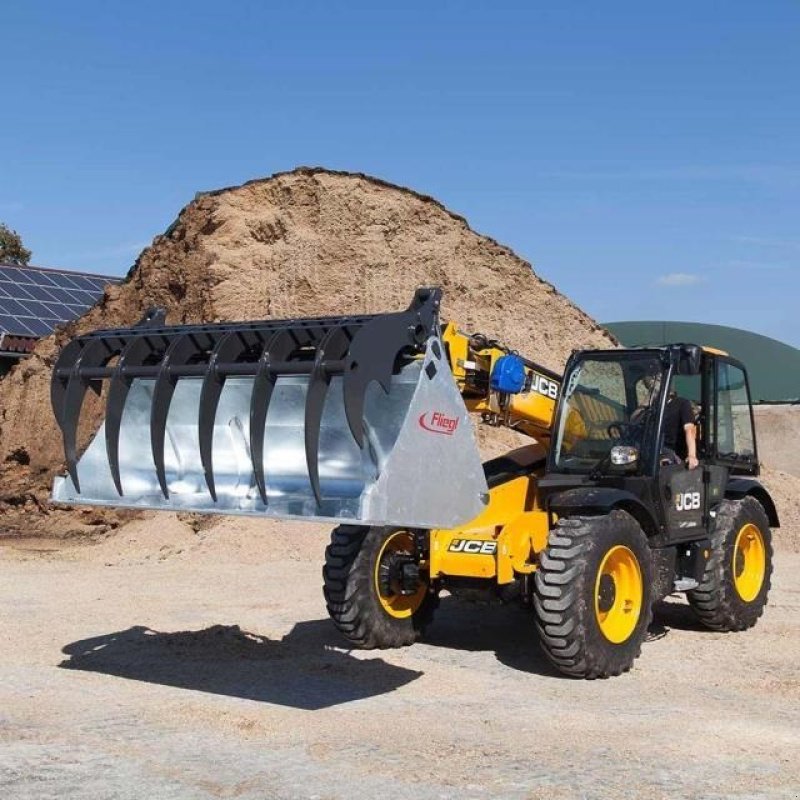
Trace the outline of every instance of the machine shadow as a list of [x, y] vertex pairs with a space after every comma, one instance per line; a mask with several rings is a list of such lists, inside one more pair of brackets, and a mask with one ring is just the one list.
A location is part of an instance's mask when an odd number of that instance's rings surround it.
[[[443, 598], [434, 622], [426, 631], [424, 643], [432, 646], [471, 652], [492, 651], [499, 662], [513, 669], [542, 676], [570, 680], [552, 665], [541, 650], [532, 612], [518, 606], [484, 605], [477, 612], [472, 603], [449, 596]], [[644, 642], [653, 642], [665, 637], [672, 630], [707, 632], [706, 628], [699, 622], [689, 606], [684, 603], [660, 601], [654, 605], [653, 618]]]
[[549, 662], [540, 647], [532, 613], [519, 606], [481, 603], [478, 610], [475, 603], [449, 596], [443, 597], [433, 623], [426, 631], [424, 643], [435, 647], [472, 652], [493, 651], [499, 662], [512, 669], [548, 677], [565, 678]]
[[216, 625], [199, 631], [159, 632], [140, 626], [70, 643], [61, 650], [68, 657], [59, 664], [60, 668], [100, 673], [128, 679], [309, 710], [316, 710], [391, 692], [417, 679], [424, 673], [385, 663], [381, 658], [358, 659], [341, 649], [345, 644], [327, 618], [299, 623], [282, 640], [273, 640], [243, 631], [237, 626]]
[[709, 629], [701, 623], [687, 603], [674, 600], [662, 600], [653, 605], [653, 620], [650, 631], [666, 635], [670, 629], [685, 631], [709, 633]]

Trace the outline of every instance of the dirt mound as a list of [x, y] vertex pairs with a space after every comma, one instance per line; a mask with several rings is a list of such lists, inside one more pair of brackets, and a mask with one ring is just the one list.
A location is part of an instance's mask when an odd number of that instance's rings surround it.
[[774, 532], [775, 545], [777, 549], [794, 552], [800, 552], [800, 478], [781, 471], [766, 467], [762, 469], [761, 479], [773, 498], [782, 527]]
[[768, 467], [784, 471], [800, 479], [800, 449], [797, 445], [800, 441], [800, 404], [792, 405], [759, 405], [754, 407], [754, 412], [759, 453], [761, 459]]
[[[466, 221], [429, 197], [362, 175], [305, 168], [200, 196], [183, 209], [175, 223], [142, 253], [123, 284], [108, 288], [102, 300], [80, 320], [39, 343], [33, 355], [0, 382], [0, 525], [5, 530], [63, 532], [107, 529], [127, 517], [112, 511], [49, 510], [46, 500], [52, 476], [62, 463], [61, 441], [49, 406], [50, 370], [58, 350], [70, 337], [97, 328], [133, 324], [149, 305], [165, 305], [171, 323], [385, 311], [406, 307], [416, 285], [433, 284], [444, 287], [444, 317], [457, 320], [465, 330], [489, 334], [558, 371], [573, 347], [611, 346], [615, 342], [599, 325], [532, 271], [531, 265], [500, 244], [471, 230]], [[512, 439], [509, 433], [482, 438], [495, 453]], [[85, 414], [87, 431], [99, 418], [99, 406]]]
[[754, 407], [757, 441], [759, 457], [763, 465], [762, 479], [775, 500], [782, 528], [775, 532], [775, 544], [780, 549], [800, 552], [800, 455], [798, 448], [800, 433], [800, 405], [759, 405]]

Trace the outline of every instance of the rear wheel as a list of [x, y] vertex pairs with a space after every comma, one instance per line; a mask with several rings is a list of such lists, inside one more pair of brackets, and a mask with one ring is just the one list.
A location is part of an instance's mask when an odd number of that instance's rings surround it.
[[748, 497], [735, 501], [724, 501], [718, 509], [711, 538], [712, 546], [703, 577], [698, 587], [688, 593], [689, 603], [704, 625], [714, 630], [725, 631], [739, 631], [752, 627], [763, 613], [770, 587], [773, 555], [769, 522], [763, 507], [755, 498]]
[[652, 586], [650, 550], [646, 537], [638, 523], [625, 511], [613, 511], [605, 516], [561, 519], [550, 533], [548, 543], [535, 578], [534, 605], [541, 644], [549, 660], [566, 675], [585, 678], [604, 678], [628, 671], [638, 656], [651, 618]]
[[439, 599], [430, 590], [424, 573], [420, 573], [415, 561], [415, 545], [413, 533], [405, 530], [342, 525], [333, 530], [323, 569], [324, 591], [328, 611], [337, 628], [356, 646], [367, 649], [402, 647], [416, 642], [432, 617]]

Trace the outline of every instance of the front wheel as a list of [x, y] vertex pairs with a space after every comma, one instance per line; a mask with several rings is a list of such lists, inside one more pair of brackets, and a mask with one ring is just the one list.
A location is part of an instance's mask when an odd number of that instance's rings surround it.
[[640, 652], [652, 614], [652, 586], [650, 549], [645, 535], [637, 521], [624, 511], [616, 510], [604, 516], [560, 519], [549, 535], [547, 548], [542, 555], [534, 586], [534, 606], [541, 645], [549, 660], [564, 674], [582, 678], [607, 678], [629, 670]]
[[401, 647], [415, 643], [430, 622], [438, 602], [436, 594], [430, 591], [429, 583], [416, 565], [414, 536], [410, 531], [384, 528], [341, 525], [333, 530], [326, 552], [323, 571], [324, 593], [329, 614], [337, 628], [356, 646], [364, 649]]
[[768, 518], [762, 506], [755, 498], [746, 497], [738, 501], [726, 500], [718, 507], [711, 539], [711, 550], [702, 579], [698, 587], [688, 593], [690, 605], [702, 623], [713, 630], [724, 631], [740, 631], [752, 627], [762, 614], [767, 602], [771, 576], [773, 552]]

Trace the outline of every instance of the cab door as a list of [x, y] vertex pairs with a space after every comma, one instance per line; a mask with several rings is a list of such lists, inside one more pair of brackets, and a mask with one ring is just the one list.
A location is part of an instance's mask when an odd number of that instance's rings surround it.
[[691, 471], [685, 463], [672, 463], [673, 454], [662, 449], [659, 468], [659, 488], [667, 537], [668, 541], [675, 542], [702, 538], [708, 511], [708, 463], [706, 457], [704, 411], [713, 392], [713, 377], [709, 359], [704, 359], [699, 374], [673, 374], [669, 388], [679, 396], [691, 402], [695, 415], [695, 423], [697, 427], [697, 454], [700, 465]]
[[697, 418], [698, 432], [697, 452], [700, 465], [692, 471], [683, 464], [660, 465], [659, 486], [668, 540], [675, 542], [705, 537], [711, 511], [723, 500], [728, 474], [756, 474], [758, 469], [752, 410], [746, 371], [741, 363], [732, 358], [706, 353], [701, 371], [694, 388], [682, 375], [675, 380], [675, 388], [681, 396], [700, 399]]
[[707, 482], [705, 476], [705, 466], [702, 464], [691, 471], [685, 464], [670, 464], [661, 466], [659, 483], [668, 538], [671, 541], [680, 541], [698, 538], [703, 530], [706, 511]]

